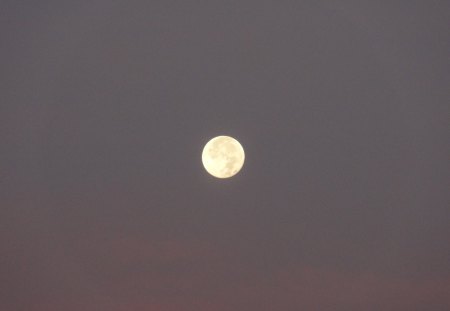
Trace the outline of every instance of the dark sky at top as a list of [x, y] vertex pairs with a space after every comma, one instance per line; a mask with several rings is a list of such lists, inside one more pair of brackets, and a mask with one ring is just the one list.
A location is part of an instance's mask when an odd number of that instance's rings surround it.
[[[450, 1], [371, 1], [367, 0], [261, 1], [138, 1], [5, 1], [0, 6], [0, 310], [11, 311], [118, 311], [147, 311], [450, 310], [450, 229], [449, 158], [450, 39], [448, 31]], [[202, 167], [200, 155], [205, 142], [220, 133], [238, 138], [246, 150], [246, 163], [239, 174], [228, 180], [213, 179]]]

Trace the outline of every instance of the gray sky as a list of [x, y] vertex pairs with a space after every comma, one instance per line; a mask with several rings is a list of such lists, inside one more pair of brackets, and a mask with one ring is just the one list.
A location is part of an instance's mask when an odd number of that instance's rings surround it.
[[[363, 310], [448, 310], [450, 306], [449, 118], [450, 79], [448, 26], [450, 7], [448, 1], [136, 1], [96, 1], [3, 1], [0, 5], [0, 309], [13, 311], [76, 310], [234, 311]], [[240, 174], [225, 180], [213, 179], [202, 167], [200, 155], [204, 144], [212, 137], [224, 134], [238, 138], [246, 151], [246, 162]]]

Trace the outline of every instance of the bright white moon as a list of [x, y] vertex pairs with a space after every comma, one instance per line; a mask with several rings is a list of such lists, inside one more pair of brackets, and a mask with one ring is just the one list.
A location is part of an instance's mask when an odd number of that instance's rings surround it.
[[209, 141], [205, 146], [202, 153], [202, 161], [205, 168], [212, 176], [219, 178], [228, 178], [237, 174], [244, 164], [245, 154], [242, 145], [235, 139], [228, 136], [217, 136]]

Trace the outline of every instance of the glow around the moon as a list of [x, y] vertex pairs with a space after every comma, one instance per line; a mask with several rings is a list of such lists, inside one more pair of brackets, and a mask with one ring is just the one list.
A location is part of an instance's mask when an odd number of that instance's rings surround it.
[[209, 141], [204, 147], [202, 155], [202, 161], [205, 168], [210, 174], [218, 178], [226, 178], [231, 177], [238, 173], [244, 164], [245, 156], [244, 150], [240, 143], [234, 138], [227, 136], [217, 136]]

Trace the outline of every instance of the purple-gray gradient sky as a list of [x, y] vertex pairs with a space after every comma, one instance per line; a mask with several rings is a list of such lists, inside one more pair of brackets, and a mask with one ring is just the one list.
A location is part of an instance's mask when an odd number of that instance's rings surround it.
[[[7, 1], [0, 3], [0, 310], [11, 311], [141, 311], [155, 311], [450, 310], [449, 97], [450, 1], [371, 1], [367, 0], [261, 1], [137, 1]], [[235, 136], [246, 149], [246, 163], [239, 175], [227, 180], [214, 179], [201, 167], [201, 150], [210, 137], [222, 134]]]

